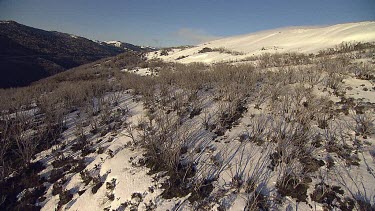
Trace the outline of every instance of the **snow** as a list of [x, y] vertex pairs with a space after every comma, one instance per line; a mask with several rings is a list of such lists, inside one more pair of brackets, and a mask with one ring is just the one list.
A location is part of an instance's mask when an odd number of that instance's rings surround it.
[[[160, 192], [148, 193], [148, 188], [154, 186], [152, 176], [147, 175], [148, 169], [145, 167], [134, 168], [129, 161], [131, 157], [139, 156], [142, 153], [138, 151], [132, 151], [128, 149], [121, 149], [113, 158], [105, 160], [100, 170], [100, 175], [102, 176], [108, 174], [104, 184], [94, 196], [89, 189], [82, 196], [77, 196], [76, 201], [70, 209], [73, 210], [80, 210], [83, 208], [86, 210], [103, 210], [103, 207], [111, 206], [113, 209], [118, 208], [123, 203], [131, 200], [132, 193], [137, 193], [146, 194], [144, 201], [146, 202], [151, 199], [149, 195], [157, 194], [156, 195], [160, 194]], [[116, 180], [116, 185], [113, 191], [116, 197], [114, 201], [107, 200], [105, 195], [107, 190], [105, 186], [106, 182], [110, 182], [114, 177]], [[117, 144], [121, 145], [127, 142], [127, 138], [122, 137], [116, 140]]]
[[[151, 202], [157, 206], [156, 210], [194, 210], [193, 206], [187, 199], [189, 195], [180, 198], [164, 199], [160, 196], [162, 192], [161, 182], [156, 180], [154, 176], [147, 174], [148, 170], [145, 166], [134, 166], [135, 161], [142, 158], [143, 150], [128, 144], [132, 140], [124, 135], [125, 131], [113, 136], [108, 134], [99, 144], [95, 141], [95, 148], [104, 147], [113, 151], [113, 155], [92, 153], [87, 158], [89, 165], [85, 168], [95, 175], [99, 175], [104, 183], [94, 195], [91, 191], [92, 183], [85, 187], [79, 174], [72, 175], [63, 187], [74, 195], [72, 200], [62, 207], [62, 210], [102, 210], [106, 208], [113, 210], [121, 210], [124, 203], [136, 204], [138, 210], [146, 210], [146, 206]], [[247, 173], [244, 178], [248, 178], [254, 172], [258, 171], [265, 175], [257, 190], [272, 198], [276, 192], [275, 186], [278, 175], [278, 171], [272, 172], [266, 166], [258, 167], [263, 159], [269, 158], [269, 154], [274, 148], [268, 148], [264, 146], [259, 146], [251, 142], [239, 142], [239, 135], [248, 132], [253, 120], [267, 114], [267, 107], [262, 105], [262, 109], [255, 109], [253, 104], [249, 104], [248, 109], [240, 120], [238, 125], [226, 131], [225, 135], [212, 141], [213, 133], [205, 130], [202, 126], [202, 115], [185, 121], [182, 126], [193, 130], [191, 145], [202, 146], [204, 147], [199, 164], [199, 169], [210, 169], [212, 158], [218, 158], [229, 164], [219, 176], [219, 180], [214, 183], [214, 195], [222, 190], [227, 194], [217, 198], [219, 203], [214, 205], [217, 210], [219, 204], [225, 206], [230, 210], [241, 210], [246, 206], [248, 194], [241, 192], [236, 192], [231, 185], [234, 173], [241, 167]], [[371, 172], [366, 169], [373, 166], [373, 161], [369, 151], [375, 149], [368, 147], [360, 155], [361, 160], [360, 167], [352, 167], [351, 171], [355, 175], [343, 174], [343, 180], [348, 181], [348, 187], [353, 192], [357, 191], [355, 184], [364, 184], [364, 187], [369, 187], [367, 193], [371, 196], [375, 195], [373, 184], [374, 179]], [[344, 86], [351, 86], [353, 90], [348, 90], [347, 95], [368, 100], [374, 103], [373, 92], [363, 91], [363, 87], [371, 87], [370, 81], [348, 77], [344, 81]], [[126, 94], [120, 106], [127, 106], [130, 110], [130, 115], [127, 120], [134, 125], [146, 114], [141, 102], [135, 102], [130, 94]], [[310, 210], [309, 204], [297, 201], [290, 197], [285, 197], [283, 204], [274, 209], [287, 210]], [[212, 93], [208, 91], [202, 100], [202, 106], [215, 116], [220, 103], [214, 101]], [[54, 210], [59, 200], [58, 195], [51, 196], [52, 187], [49, 187], [46, 197], [48, 201], [43, 204], [42, 210]], [[106, 183], [111, 183], [113, 180], [116, 184], [113, 190], [106, 189]], [[319, 182], [318, 178], [312, 177], [314, 181], [308, 191], [308, 196], [313, 189], [313, 185]], [[39, 154], [38, 158], [52, 155], [51, 150]], [[145, 68], [138, 68], [137, 74], [144, 74], [149, 70]], [[323, 210], [321, 205], [311, 201], [316, 210]], [[317, 94], [328, 95], [328, 92], [322, 92], [320, 87], [316, 87]], [[142, 196], [141, 200], [132, 197], [133, 193], [138, 193]], [[319, 159], [326, 152], [320, 151], [315, 154]], [[108, 199], [108, 193], [114, 193], [114, 201]], [[250, 160], [246, 166], [242, 164], [248, 155]], [[342, 121], [352, 122], [348, 117], [343, 117]], [[374, 143], [373, 137], [369, 137], [367, 141]], [[108, 136], [114, 137], [113, 141], [108, 142]], [[340, 182], [334, 180], [329, 182], [336, 185]], [[87, 190], [80, 196], [77, 191]], [[130, 72], [135, 70], [122, 69], [122, 71]], [[350, 182], [352, 176], [356, 183]], [[341, 172], [349, 172], [343, 168]], [[125, 210], [131, 210], [129, 205]], [[51, 171], [50, 167], [44, 171]], [[339, 101], [331, 96], [332, 100]], [[66, 138], [67, 142], [73, 141]]]
[[[63, 207], [63, 210], [102, 210], [107, 207], [114, 209], [121, 207], [123, 203], [130, 202], [134, 204], [138, 204], [141, 210], [145, 209], [145, 203], [154, 202], [156, 197], [160, 195], [162, 191], [152, 176], [146, 173], [150, 170], [143, 166], [134, 166], [137, 160], [142, 158], [143, 150], [138, 148], [129, 147], [129, 143], [132, 141], [129, 137], [123, 136], [124, 132], [120, 132], [117, 136], [108, 135], [98, 144], [95, 138], [93, 141], [97, 144], [94, 148], [104, 147], [106, 152], [111, 149], [114, 156], [110, 156], [108, 153], [98, 154], [95, 152], [85, 158], [89, 163], [85, 169], [89, 171], [92, 176], [99, 176], [104, 183], [94, 195], [91, 191], [94, 184], [91, 182], [88, 186], [83, 186], [81, 177], [79, 173], [69, 176], [68, 182], [64, 185], [64, 189], [68, 190], [74, 195], [72, 200]], [[129, 121], [135, 124], [144, 114], [143, 106], [139, 103], [133, 101], [131, 96], [125, 95], [120, 107], [126, 106], [130, 109], [129, 117]], [[42, 210], [54, 210], [59, 200], [59, 195], [52, 196], [52, 185], [47, 192], [47, 201], [43, 203]], [[38, 155], [37, 160], [42, 159], [46, 164], [51, 161], [51, 150], [46, 150]], [[111, 181], [115, 178], [115, 188], [111, 190], [106, 189], [106, 183]], [[74, 133], [74, 130], [67, 130], [65, 133], [65, 141], [70, 142], [70, 133]], [[138, 201], [132, 197], [133, 192], [142, 194], [142, 200]], [[113, 201], [109, 200], [107, 196], [108, 193], [112, 193], [116, 196]], [[42, 175], [51, 170], [53, 168], [47, 168], [40, 174]], [[78, 195], [78, 191], [86, 190], [82, 195]], [[74, 118], [75, 114], [72, 114], [69, 119]], [[113, 141], [107, 141], [113, 137]]]
[[343, 79], [346, 88], [346, 92], [347, 96], [349, 96], [355, 99], [360, 99], [364, 102], [375, 102], [375, 94], [371, 94], [372, 90], [374, 86], [369, 80], [364, 80], [353, 78]]
[[150, 68], [136, 68], [132, 69], [125, 69], [119, 70], [123, 72], [128, 72], [137, 74], [143, 76], [148, 76], [153, 74]]
[[[310, 27], [291, 27], [264, 31], [243, 35], [230, 37], [203, 43], [195, 47], [182, 50], [178, 50], [170, 51], [168, 56], [160, 56], [159, 53], [157, 57], [167, 61], [176, 61], [184, 63], [198, 62], [211, 63], [226, 61], [231, 61], [240, 60], [250, 56], [266, 53], [273, 53], [277, 52], [282, 53], [287, 52], [316, 53], [321, 50], [336, 46], [343, 42], [375, 42], [375, 21], [367, 21], [365, 22], [338, 24], [330, 26]], [[244, 53], [244, 55], [234, 55], [216, 52], [198, 53], [203, 47], [214, 48], [224, 48], [230, 50]], [[184, 55], [186, 58], [175, 60]], [[150, 54], [149, 57], [155, 56], [155, 54]]]
[[123, 42], [117, 41], [104, 41], [105, 43], [113, 45], [117, 47], [121, 47], [122, 43]]
[[[131, 145], [132, 140], [124, 135], [126, 131], [120, 131], [115, 134], [108, 134], [99, 141], [97, 137], [90, 139], [94, 149], [102, 147], [113, 152], [113, 156], [107, 153], [99, 154], [95, 152], [85, 157], [86, 169], [94, 176], [99, 176], [104, 183], [94, 195], [91, 191], [93, 182], [85, 187], [79, 174], [68, 175], [69, 179], [64, 185], [64, 189], [69, 190], [73, 195], [73, 199], [61, 208], [64, 210], [102, 210], [108, 208], [112, 210], [121, 210], [124, 203], [136, 204], [139, 210], [146, 210], [146, 206], [151, 202], [158, 206], [155, 210], [193, 210], [192, 205], [187, 199], [190, 195], [180, 198], [164, 199], [160, 196], [162, 192], [161, 182], [155, 179], [155, 175], [149, 175], [146, 166], [135, 166], [137, 160], [142, 159], [144, 150]], [[242, 192], [236, 192], [231, 184], [235, 172], [241, 168], [245, 172], [244, 179], [249, 178], [253, 172], [258, 171], [265, 175], [257, 190], [272, 198], [276, 192], [275, 186], [279, 171], [271, 172], [266, 165], [258, 167], [260, 162], [267, 159], [274, 148], [267, 146], [260, 146], [249, 141], [241, 142], [238, 137], [242, 134], [248, 134], [254, 119], [265, 117], [269, 114], [267, 104], [261, 105], [261, 109], [255, 109], [255, 103], [249, 103], [238, 124], [227, 130], [223, 136], [212, 139], [215, 133], [205, 130], [202, 125], [203, 113], [184, 122], [181, 128], [190, 128], [191, 146], [202, 146], [203, 150], [198, 166], [203, 175], [212, 169], [212, 158], [228, 163], [214, 184], [214, 194], [219, 194], [221, 190], [227, 191], [222, 197], [218, 197], [218, 202], [214, 208], [219, 209], [218, 204], [226, 206], [230, 210], [243, 210], [246, 205], [249, 194]], [[201, 62], [210, 63], [240, 60], [254, 54], [260, 54], [266, 52], [284, 52], [295, 51], [309, 53], [337, 45], [344, 41], [375, 41], [375, 22], [362, 22], [323, 27], [297, 27], [265, 31], [252, 34], [227, 38], [203, 44], [192, 48], [171, 50], [167, 56], [160, 56], [160, 52], [148, 54], [169, 61], [173, 61], [182, 56], [187, 57], [177, 60], [183, 62]], [[348, 181], [348, 188], [353, 192], [357, 192], [356, 184], [362, 184], [367, 187], [369, 196], [375, 196], [373, 169], [368, 168], [373, 168], [374, 160], [370, 152], [374, 151], [375, 137], [371, 136], [366, 139], [373, 146], [365, 146], [360, 155], [360, 165], [349, 170], [356, 175], [343, 174], [343, 180]], [[342, 82], [346, 92], [345, 96], [366, 102], [375, 102], [374, 85], [370, 80], [362, 80], [352, 77], [348, 77]], [[146, 112], [141, 102], [137, 102], [132, 95], [125, 93], [119, 107], [129, 107], [130, 113], [126, 121], [136, 126]], [[207, 110], [215, 119], [218, 115], [219, 102], [215, 101], [212, 93], [208, 90], [201, 97], [202, 108]], [[298, 203], [290, 197], [285, 197], [284, 203], [276, 209], [289, 210], [311, 210], [305, 202]], [[46, 201], [42, 203], [42, 210], [54, 210], [59, 202], [59, 195], [52, 196], [52, 186], [49, 186], [46, 196]], [[64, 132], [64, 142], [69, 143], [74, 141], [73, 117], [78, 113], [72, 113], [68, 118], [68, 130]], [[216, 48], [222, 47], [238, 52], [243, 52], [244, 56], [218, 52], [198, 53], [203, 47]], [[340, 98], [332, 95], [332, 90], [322, 91], [324, 87], [316, 86], [313, 90], [313, 95], [329, 97], [333, 102], [340, 102]], [[151, 68], [138, 68], [131, 69], [122, 69], [122, 71], [146, 76], [155, 74]], [[36, 160], [41, 160], [48, 165], [53, 159], [52, 148], [38, 154]], [[345, 116], [336, 116], [337, 120], [351, 124], [353, 120]], [[313, 155], [320, 158], [328, 153], [320, 150]], [[106, 187], [106, 183], [110, 183], [115, 180], [115, 186], [112, 191]], [[40, 175], [48, 174], [53, 168], [49, 165]], [[319, 181], [314, 174], [313, 183], [308, 191], [310, 195], [313, 185]], [[324, 210], [321, 205], [314, 202], [315, 210]], [[142, 200], [131, 197], [135, 193], [140, 193]], [[108, 194], [114, 193], [114, 200], [108, 200]], [[118, 41], [107, 41], [108, 44], [122, 44]], [[338, 168], [344, 168], [340, 172], [350, 172], [337, 163]], [[250, 161], [245, 167], [243, 163], [248, 157]], [[81, 195], [77, 194], [81, 190], [87, 190]], [[340, 181], [328, 181], [334, 185]], [[350, 182], [352, 176], [356, 182]], [[129, 205], [125, 210], [131, 210]]]

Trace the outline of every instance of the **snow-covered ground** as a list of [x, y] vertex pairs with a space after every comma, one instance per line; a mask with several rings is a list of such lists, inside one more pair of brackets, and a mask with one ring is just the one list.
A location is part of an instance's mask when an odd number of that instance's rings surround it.
[[[267, 53], [283, 53], [287, 52], [316, 53], [323, 49], [334, 47], [344, 42], [375, 42], [375, 22], [371, 21], [366, 22], [348, 23], [329, 26], [303, 27], [290, 27], [257, 32], [245, 35], [230, 37], [203, 43], [195, 47], [182, 50], [175, 49], [169, 52], [167, 56], [162, 56], [153, 52], [149, 54], [149, 58], [156, 57], [168, 61], [187, 63], [196, 62], [213, 63], [225, 61], [238, 61], [247, 57]], [[222, 48], [241, 53], [241, 55], [235, 55], [217, 52], [197, 53], [205, 47], [213, 49], [216, 48]]]
[[[277, 123], [278, 119], [270, 119], [272, 107], [265, 103], [257, 109], [254, 102], [245, 105], [248, 109], [238, 121], [237, 125], [228, 130], [221, 136], [217, 136], [214, 132], [206, 130], [203, 125], [204, 118], [209, 115], [213, 119], [218, 118], [221, 102], [214, 99], [214, 94], [209, 90], [200, 94], [199, 101], [204, 111], [196, 117], [185, 120], [180, 128], [188, 128], [191, 133], [187, 136], [191, 139], [191, 152], [199, 148], [204, 149], [199, 157], [199, 167], [202, 175], [209, 175], [215, 168], [215, 162], [222, 162], [223, 166], [217, 180], [213, 183], [214, 187], [211, 198], [217, 200], [204, 209], [211, 210], [243, 210], [248, 202], [250, 195], [241, 189], [236, 189], [234, 178], [236, 174], [243, 174], [243, 180], [259, 176], [259, 185], [255, 190], [269, 197], [278, 198], [276, 184], [284, 167], [279, 166], [275, 172], [269, 169], [271, 152], [276, 149], [270, 145], [260, 145], [250, 140], [253, 125], [260, 119], [268, 119], [267, 131]], [[127, 134], [126, 127], [117, 132], [108, 134], [103, 137], [93, 136], [90, 140], [93, 149], [105, 148], [102, 153], [93, 152], [85, 156], [87, 166], [85, 168], [92, 176], [101, 178], [102, 185], [95, 194], [91, 191], [95, 185], [94, 181], [85, 186], [79, 173], [66, 175], [67, 180], [62, 187], [73, 194], [73, 198], [66, 204], [62, 206], [62, 210], [137, 210], [194, 210], [197, 206], [187, 200], [190, 195], [178, 198], [166, 199], [161, 196], [165, 189], [162, 185], [162, 181], [167, 178], [148, 174], [149, 169], [142, 165], [138, 165], [138, 160], [143, 159], [144, 150], [131, 144], [133, 140]], [[313, 155], [316, 159], [325, 160], [326, 156], [333, 156], [335, 160], [336, 170], [331, 171], [325, 166], [321, 167], [318, 173], [311, 174], [312, 182], [307, 193], [309, 198], [314, 190], [314, 185], [324, 180], [330, 185], [341, 185], [346, 182], [345, 196], [349, 196], [348, 189], [354, 193], [364, 187], [369, 197], [375, 196], [374, 159], [371, 154], [374, 150], [375, 140], [373, 134], [365, 139], [357, 137], [360, 142], [366, 142], [365, 146], [358, 152], [360, 160], [358, 166], [345, 166], [344, 162], [334, 153], [328, 153], [322, 148], [317, 149]], [[343, 84], [348, 92], [344, 95], [365, 102], [373, 102], [374, 90], [363, 91], [364, 88], [373, 86], [370, 81], [347, 77]], [[130, 124], [138, 125], [139, 121], [147, 116], [147, 110], [142, 106], [142, 102], [137, 102], [136, 97], [130, 94], [123, 93], [118, 107], [130, 109], [125, 120]], [[324, 210], [323, 205], [314, 201], [300, 202], [287, 195], [279, 205], [274, 205], [273, 209], [294, 210], [311, 210]], [[50, 185], [46, 195], [46, 199], [42, 204], [42, 210], [54, 210], [59, 202], [59, 195], [52, 196], [53, 185]], [[313, 91], [316, 96], [328, 98], [334, 102], [338, 102], [341, 100], [332, 94], [332, 90], [324, 90], [324, 86], [316, 86]], [[45, 161], [47, 166], [51, 166], [50, 162], [54, 160], [54, 155], [49, 149], [39, 154], [36, 159]], [[333, 122], [354, 124], [352, 118], [342, 115], [338, 115]], [[65, 132], [65, 143], [69, 145], [73, 140], [69, 139], [72, 129]], [[313, 124], [314, 131], [323, 135], [324, 131]], [[39, 174], [46, 174], [54, 168], [48, 168]], [[240, 137], [245, 134], [244, 140]], [[341, 177], [336, 174], [340, 171]], [[348, 142], [348, 147], [353, 143]], [[74, 113], [71, 118], [75, 118]]]
[[154, 74], [150, 68], [141, 68], [125, 69], [127, 68], [123, 69], [122, 68], [121, 72], [128, 72], [137, 74], [143, 76], [150, 76]]
[[[124, 80], [134, 74], [142, 75], [133, 88], [138, 92], [133, 92], [132, 88], [116, 92], [112, 90], [102, 99], [112, 105], [108, 112], [103, 111], [96, 116], [87, 115], [84, 110], [70, 112], [66, 118], [68, 130], [64, 131], [59, 144], [36, 155], [34, 161], [41, 161], [47, 167], [38, 174], [48, 180], [42, 183], [48, 189], [38, 201], [44, 211], [59, 209], [64, 210], [221, 210], [243, 210], [256, 200], [251, 197], [265, 197], [264, 201], [260, 199], [259, 203], [265, 203], [269, 210], [327, 210], [325, 206], [334, 204], [336, 209], [345, 197], [369, 197], [364, 200], [375, 204], [375, 147], [374, 114], [375, 92], [374, 79], [360, 79], [338, 62], [331, 66], [318, 59], [309, 64], [281, 67], [238, 66], [240, 69], [227, 69], [234, 74], [224, 76], [238, 78], [239, 84], [227, 83], [232, 78], [222, 78], [210, 74], [203, 86], [193, 86], [203, 78], [177, 78], [173, 71], [179, 68], [177, 64], [169, 64], [166, 74], [156, 77], [150, 68], [124, 68], [119, 72], [126, 72]], [[148, 54], [149, 58], [158, 57], [167, 61], [215, 63], [225, 61], [238, 61], [249, 56], [265, 53], [290, 52], [312, 53], [335, 46], [344, 41], [375, 42], [375, 22], [361, 22], [322, 27], [298, 27], [273, 30], [218, 40], [183, 50], [172, 49], [167, 56], [160, 56], [160, 52]], [[171, 183], [164, 171], [151, 173], [144, 160], [147, 146], [139, 143], [150, 143], [142, 139], [142, 132], [148, 131], [154, 139], [163, 127], [174, 131], [166, 131], [172, 147], [181, 140], [182, 144], [178, 150], [187, 147], [184, 153], [178, 154], [178, 165], [190, 159], [196, 163], [196, 173], [192, 178], [198, 181], [203, 178], [212, 178], [212, 189], [201, 203], [188, 201], [193, 191], [184, 196], [167, 199], [162, 195]], [[289, 171], [307, 181], [306, 201], [300, 201], [287, 194], [283, 196], [276, 185]], [[337, 185], [333, 202], [318, 202], [320, 195], [317, 186], [323, 182], [332, 187]], [[85, 146], [92, 150], [86, 153], [84, 148], [73, 150], [75, 144], [81, 143], [77, 134], [79, 121], [87, 123], [83, 128], [88, 140]], [[90, 131], [92, 124], [115, 114], [121, 116], [113, 123], [100, 123], [104, 134]], [[82, 171], [74, 171], [75, 162], [65, 162], [63, 167], [54, 167], [52, 163], [68, 157], [85, 162]], [[240, 113], [230, 125], [221, 125], [229, 114], [233, 110]], [[229, 49], [225, 52], [197, 53], [205, 47]], [[336, 90], [330, 87], [332, 76], [343, 76]], [[55, 182], [51, 181], [51, 173], [65, 169]], [[359, 128], [364, 121], [369, 121], [367, 133], [359, 134], [363, 128]], [[306, 167], [316, 167], [313, 158], [321, 164], [313, 171], [307, 173]], [[141, 87], [142, 79], [155, 79], [155, 84], [149, 83]], [[182, 71], [194, 71], [185, 66], [175, 73], [187, 77]], [[208, 72], [221, 71], [213, 65], [208, 67]], [[251, 77], [255, 78], [251, 86], [243, 87]], [[366, 57], [363, 62], [371, 63], [373, 57]], [[72, 194], [69, 198], [63, 204], [65, 193]], [[243, 110], [236, 101], [245, 103]], [[202, 109], [193, 115], [193, 108]], [[59, 188], [58, 183], [62, 189], [59, 194], [54, 194]], [[117, 103], [112, 103], [111, 98], [118, 99]], [[118, 125], [117, 129], [108, 129], [114, 125]], [[156, 118], [159, 114], [165, 115], [161, 119]], [[298, 157], [301, 150], [305, 157]], [[87, 174], [91, 177], [86, 185]], [[318, 193], [313, 201], [314, 190]], [[306, 157], [312, 159], [302, 163]], [[96, 99], [94, 107], [100, 103]], [[302, 142], [292, 142], [302, 138]], [[149, 94], [142, 98], [141, 93]], [[224, 131], [218, 133], [220, 126]], [[244, 74], [241, 67], [248, 71]], [[256, 204], [255, 211], [261, 205]], [[327, 198], [334, 197], [329, 193]], [[18, 194], [21, 199], [24, 194]]]

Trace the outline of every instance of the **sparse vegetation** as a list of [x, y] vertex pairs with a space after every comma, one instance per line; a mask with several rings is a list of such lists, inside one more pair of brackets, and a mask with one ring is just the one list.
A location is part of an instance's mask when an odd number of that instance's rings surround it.
[[227, 49], [223, 47], [219, 48], [211, 48], [205, 47], [198, 51], [198, 53], [199, 53], [216, 52], [228, 54], [236, 56], [240, 55], [244, 55], [244, 53], [232, 50]]
[[[337, 53], [352, 53], [358, 48], [368, 48], [367, 44], [355, 47], [343, 46], [334, 54], [322, 52], [313, 56], [302, 54], [265, 54], [256, 58], [256, 64], [213, 64], [209, 66], [198, 63], [189, 64], [165, 63], [158, 60], [148, 61], [143, 54], [129, 53], [82, 66], [54, 76], [26, 88], [0, 90], [1, 108], [0, 187], [15, 186], [14, 190], [0, 188], [0, 199], [5, 197], [0, 209], [9, 209], [17, 203], [17, 194], [34, 186], [40, 188], [35, 192], [36, 198], [19, 200], [37, 208], [36, 200], [46, 194], [42, 188], [43, 180], [36, 172], [32, 172], [29, 180], [23, 176], [35, 166], [35, 160], [46, 159], [51, 168], [42, 174], [49, 183], [46, 188], [51, 188], [53, 196], [59, 196], [58, 208], [65, 206], [77, 194], [87, 194], [82, 190], [67, 189], [66, 183], [76, 174], [89, 194], [104, 194], [105, 202], [117, 200], [116, 191], [121, 182], [115, 178], [107, 179], [108, 174], [100, 171], [103, 163], [115, 160], [122, 156], [121, 150], [138, 151], [144, 154], [131, 159], [132, 167], [147, 166], [150, 175], [158, 175], [163, 186], [161, 196], [165, 198], [185, 197], [194, 209], [211, 209], [215, 204], [225, 208], [223, 200], [234, 194], [241, 194], [245, 200], [247, 209], [271, 209], [288, 196], [301, 203], [321, 203], [328, 209], [371, 209], [374, 200], [353, 179], [356, 189], [349, 187], [347, 178], [342, 177], [335, 183], [329, 183], [325, 180], [317, 183], [315, 178], [320, 178], [325, 171], [331, 181], [335, 171], [340, 171], [343, 163], [349, 179], [353, 177], [351, 168], [359, 168], [369, 164], [366, 159], [374, 153], [365, 151], [374, 134], [373, 105], [361, 102], [356, 98], [345, 98], [344, 79], [354, 77], [369, 81], [368, 73], [372, 66], [366, 66], [367, 71], [359, 72], [363, 65], [352, 62], [350, 57], [330, 58]], [[143, 76], [119, 70], [132, 67], [148, 67], [158, 69], [158, 76]], [[132, 200], [120, 206], [137, 208], [145, 198], [143, 194], [138, 192], [131, 195]], [[213, 49], [203, 48], [205, 52], [217, 51], [232, 54], [224, 49]], [[275, 192], [270, 191], [270, 178], [275, 179]], [[145, 201], [145, 207], [155, 207], [157, 203]], [[87, 169], [94, 155], [100, 157]]]

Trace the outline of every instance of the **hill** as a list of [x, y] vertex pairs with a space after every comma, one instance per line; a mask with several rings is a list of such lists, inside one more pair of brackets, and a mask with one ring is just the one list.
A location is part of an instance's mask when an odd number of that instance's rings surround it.
[[157, 54], [149, 55], [159, 57], [167, 61], [177, 61], [185, 63], [196, 62], [202, 62], [209, 63], [225, 61], [235, 61], [242, 60], [248, 57], [268, 53], [284, 53], [288, 52], [309, 53], [316, 53], [321, 50], [334, 47], [344, 42], [375, 42], [375, 22], [371, 21], [365, 22], [339, 24], [330, 26], [302, 27], [291, 27], [264, 31], [243, 35], [224, 38], [200, 44], [198, 46], [182, 50], [175, 49], [161, 55], [161, 51]]
[[[29, 85], [32, 82], [77, 66], [91, 62], [99, 59], [116, 55], [129, 50], [101, 42], [97, 42], [81, 37], [64, 33], [52, 31], [47, 31], [23, 25], [13, 21], [0, 21], [0, 67], [1, 71], [0, 88], [4, 88]], [[141, 47], [134, 46], [134, 51], [142, 51]]]

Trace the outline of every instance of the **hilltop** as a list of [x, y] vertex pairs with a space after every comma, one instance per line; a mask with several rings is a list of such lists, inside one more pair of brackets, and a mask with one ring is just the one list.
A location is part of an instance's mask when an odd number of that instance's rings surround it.
[[160, 58], [166, 61], [175, 61], [185, 63], [195, 62], [214, 63], [226, 61], [236, 61], [245, 60], [249, 57], [255, 56], [267, 53], [288, 53], [292, 52], [299, 53], [317, 53], [321, 50], [335, 47], [344, 42], [375, 42], [375, 22], [371, 21], [339, 24], [330, 26], [300, 27], [289, 27], [264, 31], [243, 35], [224, 38], [200, 44], [197, 46], [185, 49], [170, 49], [168, 53], [160, 54], [163, 52], [149, 54], [149, 58]]

